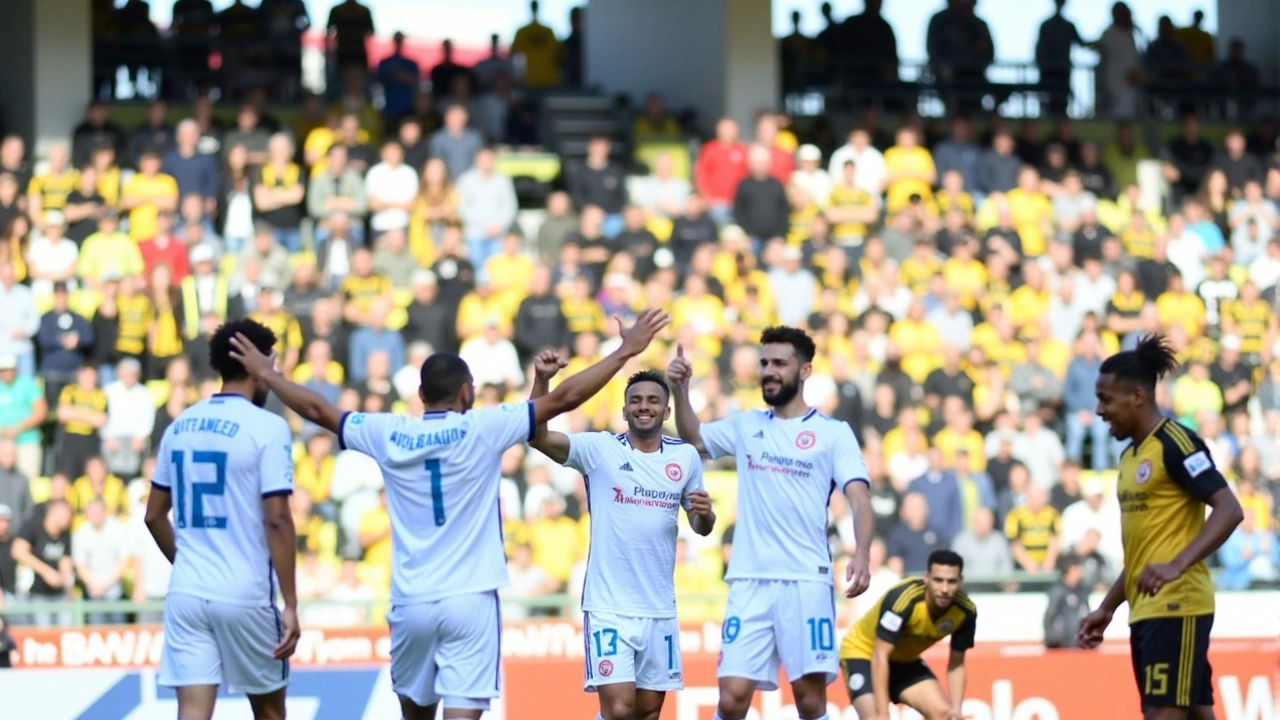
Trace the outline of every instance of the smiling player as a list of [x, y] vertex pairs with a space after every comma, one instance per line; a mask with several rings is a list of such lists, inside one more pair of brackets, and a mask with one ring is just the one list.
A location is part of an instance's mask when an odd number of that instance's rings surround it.
[[855, 525], [856, 551], [848, 569], [849, 598], [863, 593], [869, 584], [869, 554], [874, 521], [870, 505], [868, 473], [857, 440], [848, 424], [822, 415], [805, 403], [803, 391], [816, 350], [813, 339], [800, 329], [776, 326], [761, 334], [761, 393], [770, 410], [740, 412], [720, 421], [700, 424], [687, 392], [692, 368], [680, 347], [667, 372], [673, 390], [677, 428], [682, 439], [709, 457], [736, 456], [739, 487], [738, 519], [733, 555], [726, 577], [730, 587], [722, 635], [717, 720], [739, 720], [747, 715], [755, 689], [771, 690], [777, 687], [780, 665], [786, 669], [801, 720], [827, 720], [826, 686], [838, 676], [839, 668], [834, 635], [835, 614], [831, 555], [826, 535], [830, 494], [840, 488], [850, 505]]
[[[1113, 437], [1131, 442], [1121, 456], [1117, 493], [1121, 505], [1124, 570], [1099, 606], [1082, 623], [1077, 636], [1082, 647], [1097, 647], [1118, 606], [1128, 601], [1131, 654], [1145, 720], [1211, 720], [1213, 716], [1212, 672], [1207, 657], [1215, 607], [1214, 586], [1204, 560], [1224, 543], [1244, 517], [1240, 505], [1211, 458], [1204, 442], [1187, 428], [1163, 416], [1156, 402], [1156, 383], [1178, 365], [1174, 353], [1161, 335], [1143, 337], [1133, 350], [1117, 353], [1103, 362], [1096, 385], [1099, 416], [1110, 425]], [[1213, 508], [1206, 520], [1205, 507]]]
[[[631, 375], [626, 386], [623, 416], [629, 430], [622, 434], [595, 432], [567, 434], [549, 431], [540, 424], [531, 445], [558, 463], [583, 473], [591, 519], [591, 539], [584, 589], [585, 688], [599, 694], [601, 720], [657, 720], [667, 691], [684, 688], [673, 576], [675, 566], [678, 510], [683, 507], [693, 530], [704, 537], [712, 531], [716, 519], [702, 481], [702, 458], [690, 445], [662, 435], [662, 426], [670, 415], [668, 386], [660, 373], [644, 371]], [[535, 358], [535, 379], [531, 400], [547, 394], [549, 382], [565, 362], [549, 350]]]

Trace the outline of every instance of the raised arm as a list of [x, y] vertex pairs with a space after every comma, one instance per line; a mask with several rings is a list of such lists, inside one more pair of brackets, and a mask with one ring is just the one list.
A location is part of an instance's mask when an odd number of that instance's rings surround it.
[[617, 317], [622, 342], [618, 349], [605, 358], [585, 370], [566, 379], [552, 392], [534, 400], [534, 423], [539, 426], [559, 415], [577, 408], [604, 388], [623, 368], [628, 360], [643, 353], [656, 334], [670, 322], [670, 316], [662, 310], [650, 308], [641, 312], [633, 326], [627, 329]]
[[685, 359], [682, 344], [678, 344], [676, 356], [669, 365], [667, 375], [673, 396], [674, 412], [678, 434], [683, 441], [691, 445], [703, 456], [708, 454], [702, 439], [700, 429], [700, 422], [690, 402], [688, 391], [688, 386], [692, 371], [691, 364]]
[[[543, 350], [534, 360], [535, 374], [530, 396], [530, 400], [535, 402], [548, 394], [550, 381], [567, 363], [553, 350]], [[548, 431], [546, 423], [539, 423], [536, 427], [530, 446], [560, 464], [564, 464], [568, 459], [570, 451], [570, 437], [564, 433]]]
[[272, 392], [276, 394], [285, 405], [303, 418], [335, 434], [339, 432], [342, 412], [313, 390], [291, 381], [276, 369], [275, 354], [265, 356], [243, 334], [238, 334], [230, 340], [233, 349], [231, 356], [243, 364], [251, 375], [263, 381]]

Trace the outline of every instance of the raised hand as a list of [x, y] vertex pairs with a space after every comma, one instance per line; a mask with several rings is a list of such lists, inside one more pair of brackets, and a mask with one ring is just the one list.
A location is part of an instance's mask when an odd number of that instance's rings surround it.
[[540, 352], [534, 359], [534, 366], [535, 378], [541, 380], [550, 380], [562, 369], [567, 366], [568, 362], [555, 351], [550, 349], [547, 349]]
[[233, 349], [230, 356], [242, 364], [250, 375], [259, 378], [265, 377], [275, 371], [275, 354], [265, 355], [243, 334], [238, 333], [229, 340]]
[[670, 384], [683, 388], [687, 388], [692, 372], [691, 364], [685, 359], [682, 344], [678, 344], [676, 356], [669, 365], [667, 372], [667, 379]]
[[634, 357], [644, 352], [658, 332], [670, 323], [670, 316], [663, 310], [656, 308], [650, 308], [641, 312], [632, 326], [628, 329], [618, 315], [613, 317], [619, 328], [619, 334], [622, 341], [621, 349], [627, 356]]

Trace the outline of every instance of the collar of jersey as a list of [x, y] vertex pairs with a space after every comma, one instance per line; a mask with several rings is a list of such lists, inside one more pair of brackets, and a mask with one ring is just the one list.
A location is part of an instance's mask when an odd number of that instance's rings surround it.
[[211, 399], [225, 399], [229, 398], [234, 399], [247, 400], [249, 399], [237, 393], [220, 392], [212, 394]]
[[[802, 422], [805, 422], [818, 414], [818, 410], [815, 408], [811, 408], [804, 416], [798, 419]], [[767, 412], [768, 419], [789, 420], [793, 420], [797, 418], [791, 418], [785, 419], [777, 417], [776, 412], [772, 409]]]

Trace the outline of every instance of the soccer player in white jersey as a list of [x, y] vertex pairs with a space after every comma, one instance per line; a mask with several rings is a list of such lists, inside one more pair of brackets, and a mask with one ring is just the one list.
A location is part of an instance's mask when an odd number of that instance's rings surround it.
[[746, 716], [756, 689], [776, 689], [780, 665], [785, 668], [801, 720], [827, 720], [826, 686], [838, 676], [832, 565], [827, 533], [829, 497], [838, 488], [849, 501], [855, 525], [856, 551], [847, 573], [849, 598], [863, 593], [869, 584], [869, 555], [873, 526], [867, 469], [855, 436], [847, 423], [827, 418], [804, 403], [804, 383], [811, 373], [816, 344], [803, 330], [775, 326], [761, 334], [760, 370], [763, 398], [770, 409], [741, 412], [719, 421], [700, 424], [687, 395], [692, 368], [680, 347], [667, 372], [675, 400], [676, 425], [681, 438], [709, 457], [736, 456], [739, 488], [734, 550], [726, 577], [730, 587], [722, 634], [717, 720], [740, 720]]
[[[293, 484], [292, 433], [284, 417], [264, 409], [268, 388], [231, 357], [230, 338], [239, 336], [261, 353], [271, 353], [277, 339], [271, 330], [253, 320], [239, 320], [220, 326], [210, 341], [210, 363], [222, 378], [222, 392], [183, 411], [162, 436], [144, 520], [160, 549], [174, 565], [165, 602], [164, 637], [158, 684], [176, 688], [179, 720], [211, 720], [219, 684], [246, 693], [258, 720], [284, 719], [288, 666], [299, 636], [295, 582], [296, 535], [288, 503]], [[285, 605], [283, 614], [276, 608], [277, 583]]]
[[[673, 576], [675, 563], [678, 513], [683, 506], [693, 531], [706, 537], [714, 528], [715, 516], [702, 481], [702, 457], [689, 445], [662, 435], [662, 425], [670, 417], [669, 389], [661, 373], [643, 370], [628, 378], [623, 416], [629, 430], [621, 435], [608, 432], [558, 433], [539, 425], [531, 446], [557, 462], [583, 473], [591, 522], [591, 537], [583, 596], [586, 690], [599, 693], [600, 713], [597, 720], [657, 720], [667, 691], [684, 688]], [[546, 394], [550, 380], [565, 362], [549, 350], [536, 357], [533, 399]]]
[[621, 346], [599, 363], [565, 380], [555, 391], [530, 402], [471, 410], [476, 391], [469, 367], [457, 354], [438, 353], [428, 358], [421, 367], [419, 393], [426, 411], [419, 419], [388, 413], [342, 413], [314, 391], [285, 379], [262, 353], [243, 340], [235, 339], [236, 356], [288, 406], [302, 417], [337, 434], [341, 447], [371, 455], [382, 468], [392, 530], [391, 675], [404, 720], [435, 720], [437, 705], [443, 704], [445, 718], [479, 719], [499, 694], [501, 617], [497, 590], [508, 583], [499, 507], [500, 461], [505, 449], [531, 440], [538, 425], [575, 408], [596, 394], [670, 322], [661, 310], [645, 310], [631, 328], [620, 327]]

